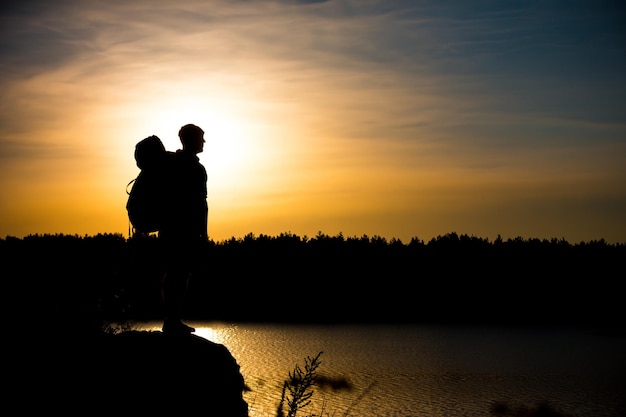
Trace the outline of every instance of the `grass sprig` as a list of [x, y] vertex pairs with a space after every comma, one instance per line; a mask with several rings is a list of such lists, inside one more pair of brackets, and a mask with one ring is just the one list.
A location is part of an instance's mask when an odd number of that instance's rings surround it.
[[[296, 363], [293, 372], [289, 372], [288, 379], [284, 382], [281, 395], [281, 399], [277, 409], [277, 417], [295, 417], [298, 411], [303, 409], [309, 405], [314, 392], [313, 389], [316, 383], [317, 375], [317, 369], [321, 363], [320, 358], [322, 350], [314, 357], [306, 356], [305, 361], [304, 370]], [[287, 407], [287, 413], [285, 416], [285, 403]]]

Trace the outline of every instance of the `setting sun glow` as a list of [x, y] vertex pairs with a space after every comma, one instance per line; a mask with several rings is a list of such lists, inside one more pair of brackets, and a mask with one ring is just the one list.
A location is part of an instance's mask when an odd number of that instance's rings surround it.
[[[126, 184], [139, 173], [133, 157], [135, 143], [152, 134], [160, 137], [169, 151], [179, 149], [178, 129], [189, 122], [205, 129], [205, 149], [199, 156], [208, 173], [209, 237], [217, 241], [250, 234], [344, 235], [426, 240], [451, 232], [485, 237], [563, 238], [570, 241], [605, 239], [610, 242], [626, 242], [626, 125], [623, 117], [625, 60], [614, 53], [624, 46], [613, 9], [590, 3], [584, 14], [547, 5], [489, 10], [461, 2], [456, 7], [377, 2], [349, 3], [324, 1], [262, 2], [192, 1], [83, 4], [68, 2], [27, 12], [18, 6], [4, 11], [1, 81], [0, 166], [0, 235], [127, 233]], [[556, 18], [561, 22], [558, 35], [551, 29]]]

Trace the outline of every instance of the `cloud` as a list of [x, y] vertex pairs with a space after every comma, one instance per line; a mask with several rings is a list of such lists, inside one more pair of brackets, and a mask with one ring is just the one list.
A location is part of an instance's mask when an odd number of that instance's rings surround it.
[[[500, 123], [504, 114], [514, 114], [527, 122], [532, 115], [550, 115], [563, 118], [575, 113], [576, 119], [594, 117], [616, 122], [623, 113], [624, 89], [601, 86], [592, 107], [577, 98], [590, 96], [586, 81], [572, 69], [576, 42], [582, 37], [574, 30], [583, 18], [573, 12], [525, 4], [517, 8], [489, 2], [481, 6], [464, 2], [293, 2], [289, 1], [195, 2], [112, 2], [105, 4], [64, 2], [56, 9], [42, 6], [38, 14], [14, 14], [2, 29], [14, 35], [1, 37], [5, 85], [20, 83], [33, 76], [47, 73], [52, 85], [56, 82], [90, 85], [101, 94], [104, 85], [117, 85], [119, 93], [151, 88], [145, 80], [201, 76], [209, 82], [234, 83], [253, 90], [273, 88], [279, 98], [282, 93], [291, 100], [308, 99], [311, 107], [342, 103], [337, 112], [372, 120], [374, 114], [380, 128], [395, 128], [400, 136], [407, 127], [445, 127]], [[547, 31], [553, 21], [557, 22], [560, 32]], [[589, 31], [596, 39], [603, 35], [596, 28]], [[301, 8], [287, 7], [300, 4], [314, 6]], [[561, 80], [564, 71], [575, 72]], [[329, 96], [347, 97], [345, 102]], [[360, 134], [367, 135], [367, 129], [360, 129]]]
[[[0, 143], [4, 179], [13, 177], [8, 167], [45, 165], [58, 173], [104, 163], [105, 155], [122, 152], [147, 130], [169, 128], [181, 118], [185, 107], [193, 107], [194, 118], [212, 109], [249, 124], [250, 142], [271, 148], [277, 165], [295, 170], [292, 176], [329, 195], [383, 195], [419, 192], [432, 193], [436, 185], [453, 184], [441, 191], [443, 202], [469, 182], [494, 191], [509, 182], [514, 189], [542, 179], [542, 175], [557, 179], [571, 188], [581, 172], [588, 176], [605, 165], [607, 182], [614, 186], [625, 173], [617, 168], [623, 160], [626, 101], [624, 31], [616, 27], [620, 14], [605, 3], [520, 2], [408, 1], [291, 1], [287, 0], [231, 1], [100, 2], [66, 1], [27, 1], [2, 6], [0, 21]], [[359, 181], [370, 176], [392, 191], [368, 191]], [[292, 189], [268, 184], [268, 194], [296, 197]], [[128, 152], [129, 171], [107, 172], [109, 182], [114, 174], [123, 179], [134, 166]], [[273, 139], [259, 139], [260, 130]], [[434, 186], [418, 188], [423, 180]], [[406, 188], [394, 188], [401, 179]]]
[[0, 160], [3, 165], [10, 165], [12, 161], [48, 159], [71, 159], [77, 156], [76, 149], [68, 144], [51, 144], [40, 141], [32, 140], [27, 142], [23, 141], [5, 141], [0, 141]]
[[330, 2], [330, 0], [277, 0], [278, 3], [292, 4], [299, 5], [306, 5], [324, 3]]

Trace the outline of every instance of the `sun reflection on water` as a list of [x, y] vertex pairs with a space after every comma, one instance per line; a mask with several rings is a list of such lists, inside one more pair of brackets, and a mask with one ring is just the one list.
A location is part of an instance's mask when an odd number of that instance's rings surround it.
[[[190, 322], [185, 323], [195, 328], [194, 335], [201, 337], [215, 343], [222, 344], [228, 347], [228, 342], [231, 338], [232, 328], [234, 326], [214, 325], [216, 326], [208, 325], [204, 322], [200, 323]], [[161, 331], [162, 323], [157, 321], [149, 321], [151, 322], [135, 323], [131, 326], [133, 330], [142, 331]]]
[[212, 342], [225, 345], [228, 338], [226, 333], [224, 329], [220, 329], [209, 327], [196, 327], [195, 334], [200, 337], [204, 338]]
[[[553, 406], [568, 412], [570, 408], [585, 405], [584, 415], [614, 417], [613, 410], [622, 407], [621, 385], [614, 385], [625, 369], [623, 354], [626, 338], [609, 338], [577, 329], [511, 328], [472, 326], [466, 327], [414, 325], [341, 325], [333, 326], [258, 324], [238, 324], [197, 321], [188, 321], [196, 330], [195, 335], [226, 347], [238, 364], [247, 388], [243, 395], [249, 407], [249, 417], [267, 417], [275, 415], [284, 383], [296, 365], [302, 366], [305, 357], [324, 351], [320, 375], [332, 381], [346, 380], [346, 388], [336, 389], [328, 385], [317, 386], [308, 411], [319, 416], [352, 415], [371, 417], [394, 415], [429, 415], [435, 417], [454, 417], [464, 415], [486, 415], [493, 401], [506, 402], [511, 397], [532, 405], [546, 397]], [[161, 331], [161, 322], [152, 322], [133, 326], [135, 330]]]

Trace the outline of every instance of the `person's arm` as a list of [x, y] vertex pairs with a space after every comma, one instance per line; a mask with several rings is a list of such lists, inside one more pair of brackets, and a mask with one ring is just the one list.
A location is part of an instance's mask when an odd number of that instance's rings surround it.
[[202, 239], [207, 240], [208, 238], [208, 205], [205, 199], [205, 203], [203, 211], [203, 225], [202, 229], [201, 234]]

